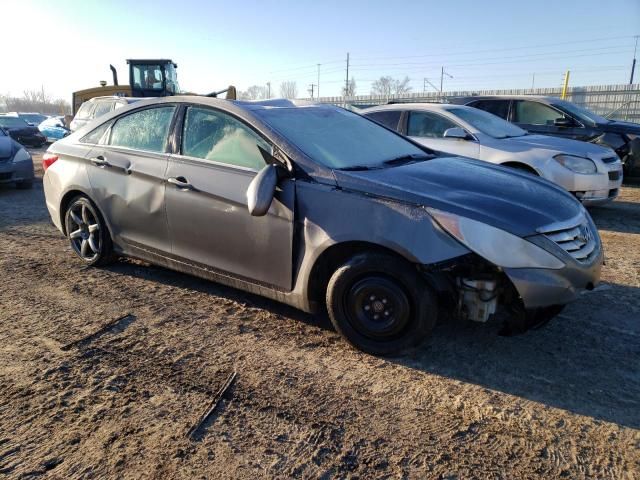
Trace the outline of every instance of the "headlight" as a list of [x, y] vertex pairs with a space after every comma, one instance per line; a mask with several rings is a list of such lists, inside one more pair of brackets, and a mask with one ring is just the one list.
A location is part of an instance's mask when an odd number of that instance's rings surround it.
[[468, 218], [433, 209], [427, 207], [428, 211], [442, 228], [471, 250], [495, 265], [506, 268], [540, 268], [559, 269], [565, 266], [563, 262], [550, 253], [528, 241], [505, 231]]
[[30, 155], [24, 148], [20, 148], [18, 151], [15, 155], [13, 161], [14, 163], [24, 161], [30, 161], [32, 160]]
[[582, 157], [564, 154], [560, 154], [553, 157], [555, 160], [566, 168], [574, 172], [582, 174], [592, 174], [598, 172], [595, 164], [592, 160]]

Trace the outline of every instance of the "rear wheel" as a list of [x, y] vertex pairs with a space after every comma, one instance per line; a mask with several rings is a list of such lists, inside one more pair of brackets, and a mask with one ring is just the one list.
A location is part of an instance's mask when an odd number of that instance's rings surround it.
[[340, 267], [332, 276], [328, 284], [326, 301], [330, 319], [335, 329], [355, 347], [368, 353], [385, 355], [399, 352], [420, 342], [435, 325], [437, 317], [437, 308], [435, 296], [412, 266], [403, 260], [389, 255], [377, 254], [358, 254]]
[[114, 260], [111, 238], [105, 223], [97, 209], [87, 197], [80, 196], [75, 198], [70, 202], [65, 215], [65, 225], [68, 238], [75, 253], [88, 265], [105, 265]]

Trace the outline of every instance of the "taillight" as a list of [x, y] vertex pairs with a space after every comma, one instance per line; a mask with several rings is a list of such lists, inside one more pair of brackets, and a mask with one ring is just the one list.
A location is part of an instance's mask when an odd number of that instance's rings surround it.
[[45, 153], [42, 158], [42, 166], [44, 171], [46, 171], [54, 162], [58, 160], [59, 157], [57, 155], [50, 153]]

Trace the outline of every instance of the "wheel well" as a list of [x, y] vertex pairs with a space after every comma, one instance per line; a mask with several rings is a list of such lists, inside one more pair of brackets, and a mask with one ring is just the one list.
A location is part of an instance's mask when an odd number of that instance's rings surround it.
[[500, 165], [504, 166], [521, 170], [526, 171], [533, 174], [537, 176], [539, 176], [538, 172], [532, 167], [528, 165], [523, 163], [510, 161], [511, 162], [506, 162]]
[[65, 216], [68, 206], [75, 197], [79, 196], [83, 196], [87, 197], [85, 193], [79, 190], [71, 190], [64, 195], [60, 203], [59, 216], [60, 214], [60, 221], [62, 228], [64, 234], [67, 235], [65, 221]]
[[372, 243], [361, 241], [351, 241], [333, 245], [323, 251], [314, 264], [309, 277], [308, 288], [308, 296], [311, 304], [323, 308], [325, 301], [327, 284], [330, 278], [336, 270], [350, 258], [361, 253], [385, 253], [407, 262], [407, 259], [398, 253], [388, 248]]

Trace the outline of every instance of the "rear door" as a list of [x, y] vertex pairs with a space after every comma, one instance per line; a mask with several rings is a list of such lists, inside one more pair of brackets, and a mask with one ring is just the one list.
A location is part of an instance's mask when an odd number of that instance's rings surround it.
[[433, 112], [419, 111], [409, 111], [406, 126], [406, 135], [424, 145], [435, 150], [453, 155], [464, 156], [470, 158], [479, 159], [480, 147], [478, 142], [474, 140], [470, 140], [444, 137], [444, 132], [450, 128], [458, 127], [462, 127], [444, 116]]
[[168, 137], [176, 108], [174, 105], [164, 105], [137, 110], [120, 117], [113, 122], [89, 154], [90, 164], [87, 169], [95, 200], [110, 224], [114, 238], [118, 243], [153, 249], [167, 253], [171, 252], [166, 219], [164, 194], [165, 190], [165, 175], [168, 163]]
[[281, 181], [270, 209], [264, 217], [250, 216], [247, 207], [246, 191], [259, 170], [266, 166], [258, 146], [270, 152], [270, 144], [242, 120], [220, 110], [194, 105], [185, 108], [180, 131], [180, 153], [172, 155], [166, 176], [168, 182], [166, 191], [167, 215], [174, 256], [184, 259], [192, 264], [256, 283], [263, 283], [284, 290], [292, 289], [292, 253], [294, 206], [294, 181], [288, 179]]

